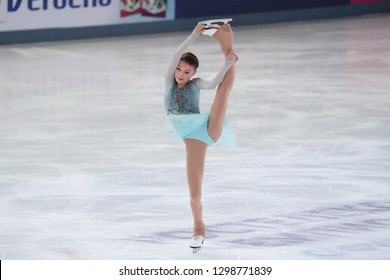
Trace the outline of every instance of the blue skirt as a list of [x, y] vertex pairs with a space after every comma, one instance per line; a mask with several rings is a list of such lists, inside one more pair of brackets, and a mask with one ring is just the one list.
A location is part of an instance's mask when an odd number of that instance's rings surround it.
[[178, 139], [183, 139], [188, 138], [200, 140], [210, 146], [219, 143], [229, 148], [234, 148], [236, 144], [236, 135], [234, 129], [231, 124], [227, 118], [225, 118], [224, 123], [223, 130], [221, 135], [217, 142], [213, 141], [208, 133], [208, 128], [209, 114], [183, 114], [179, 115], [171, 114], [167, 116], [166, 125], [171, 135]]

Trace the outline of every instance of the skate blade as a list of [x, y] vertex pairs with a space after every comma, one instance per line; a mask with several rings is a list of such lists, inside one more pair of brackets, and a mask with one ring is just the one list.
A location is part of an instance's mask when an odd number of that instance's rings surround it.
[[199, 24], [203, 24], [208, 25], [215, 23], [224, 23], [224, 24], [229, 22], [233, 20], [232, 18], [226, 18], [222, 19], [212, 19], [198, 22]]
[[190, 247], [193, 251], [194, 254], [200, 251], [204, 242], [202, 242], [202, 244], [200, 246], [196, 247], [191, 247], [190, 245]]
[[231, 19], [233, 18], [227, 18], [223, 19], [217, 19], [207, 20], [199, 22], [199, 24], [201, 24], [205, 25], [204, 31], [201, 33], [204, 35], [212, 37], [219, 29], [221, 26], [221, 25], [217, 23], [221, 23], [225, 24], [233, 20]]

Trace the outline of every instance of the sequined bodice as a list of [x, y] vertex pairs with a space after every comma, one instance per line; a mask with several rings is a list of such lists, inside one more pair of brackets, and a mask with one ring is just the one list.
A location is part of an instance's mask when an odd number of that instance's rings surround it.
[[165, 106], [167, 114], [187, 114], [200, 113], [199, 106], [199, 89], [192, 80], [187, 85], [179, 89], [176, 82], [167, 87], [165, 97]]

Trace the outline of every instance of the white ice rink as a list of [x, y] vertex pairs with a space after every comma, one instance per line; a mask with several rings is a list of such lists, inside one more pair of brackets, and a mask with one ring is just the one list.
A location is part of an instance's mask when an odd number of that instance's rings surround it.
[[[170, 137], [164, 126], [165, 113], [163, 103], [164, 89], [163, 76], [171, 55], [192, 30], [185, 32], [93, 40], [6, 46], [0, 48], [0, 259], [7, 259], [286, 259], [390, 259], [390, 15], [241, 27], [234, 27], [236, 51], [240, 56], [235, 84], [229, 103], [228, 114], [238, 133], [238, 147], [233, 151], [217, 146], [208, 150], [204, 183], [204, 214], [208, 230], [205, 247], [195, 255], [187, 245], [193, 229], [186, 182], [184, 145]], [[203, 35], [189, 48], [200, 57], [199, 77], [210, 79], [223, 63], [217, 42]], [[201, 110], [208, 111], [215, 91], [203, 91]]]

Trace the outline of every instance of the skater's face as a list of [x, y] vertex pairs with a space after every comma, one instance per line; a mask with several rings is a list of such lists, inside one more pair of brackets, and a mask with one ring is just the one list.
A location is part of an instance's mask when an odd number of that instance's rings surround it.
[[196, 71], [195, 67], [183, 61], [180, 61], [176, 69], [175, 74], [175, 79], [179, 87], [184, 86], [189, 82], [191, 78], [196, 72]]

